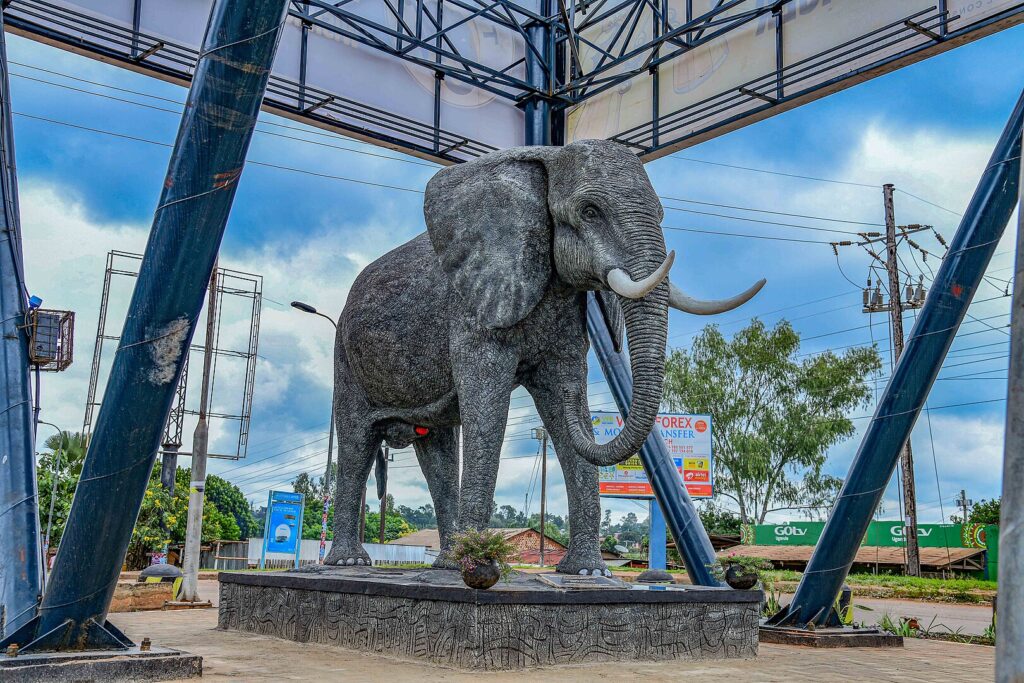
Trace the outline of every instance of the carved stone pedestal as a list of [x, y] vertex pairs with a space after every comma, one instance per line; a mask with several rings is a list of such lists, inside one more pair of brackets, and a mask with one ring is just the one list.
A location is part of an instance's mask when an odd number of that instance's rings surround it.
[[221, 573], [219, 628], [276, 636], [300, 642], [314, 642], [407, 659], [417, 659], [467, 669], [505, 670], [548, 665], [621, 660], [641, 660], [748, 658], [757, 655], [760, 592], [715, 588], [618, 585], [597, 588], [574, 580], [569, 588], [558, 588], [530, 574], [521, 574], [486, 591], [467, 588], [456, 571], [312, 566], [309, 570], [281, 572]]

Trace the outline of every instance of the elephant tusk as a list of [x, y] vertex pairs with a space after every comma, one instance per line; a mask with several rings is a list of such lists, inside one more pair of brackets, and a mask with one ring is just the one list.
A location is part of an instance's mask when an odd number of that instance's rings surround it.
[[635, 281], [623, 270], [619, 268], [612, 269], [606, 277], [607, 283], [616, 294], [631, 299], [639, 299], [645, 296], [655, 288], [667, 275], [675, 258], [675, 251], [670, 251], [661, 265], [647, 277], [639, 281]]
[[766, 282], [763, 278], [742, 293], [731, 298], [719, 300], [702, 300], [696, 299], [684, 293], [669, 281], [669, 289], [668, 306], [684, 312], [700, 315], [708, 315], [726, 312], [741, 306], [759, 292]]

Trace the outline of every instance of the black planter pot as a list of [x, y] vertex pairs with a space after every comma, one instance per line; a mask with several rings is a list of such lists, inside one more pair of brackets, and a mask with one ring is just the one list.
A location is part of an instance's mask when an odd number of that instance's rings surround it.
[[754, 587], [758, 581], [758, 575], [754, 572], [747, 570], [741, 566], [736, 564], [729, 564], [726, 569], [724, 576], [725, 581], [731, 588], [741, 590], [748, 590]]
[[493, 560], [489, 563], [485, 564], [478, 564], [471, 570], [462, 569], [462, 577], [466, 585], [475, 589], [487, 589], [496, 584], [501, 575], [501, 570], [497, 561]]

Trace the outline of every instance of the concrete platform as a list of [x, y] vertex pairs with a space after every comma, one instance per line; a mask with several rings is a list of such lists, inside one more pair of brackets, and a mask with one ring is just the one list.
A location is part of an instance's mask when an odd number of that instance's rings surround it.
[[765, 625], [760, 628], [760, 642], [818, 648], [852, 648], [856, 647], [881, 648], [904, 647], [903, 636], [894, 635], [877, 628], [819, 628], [813, 631], [803, 629]]
[[757, 653], [760, 593], [719, 588], [621, 585], [613, 588], [555, 588], [533, 575], [521, 574], [486, 591], [469, 590], [455, 571], [312, 566], [301, 571], [221, 573], [218, 628], [274, 636], [304, 643], [321, 643], [364, 652], [475, 670], [510, 670], [544, 665], [618, 661], [705, 660], [754, 657]]
[[137, 647], [124, 651], [96, 651], [72, 653], [25, 654], [14, 657], [0, 657], [0, 681], [7, 683], [81, 683], [98, 681], [121, 682], [179, 680], [202, 677], [202, 657], [170, 648], [153, 646], [149, 651], [142, 651]]

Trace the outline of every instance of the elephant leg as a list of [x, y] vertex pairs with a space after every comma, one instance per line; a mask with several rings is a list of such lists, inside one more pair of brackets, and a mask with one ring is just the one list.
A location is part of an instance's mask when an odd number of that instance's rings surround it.
[[371, 565], [371, 560], [359, 541], [359, 522], [364, 513], [361, 502], [370, 470], [381, 441], [371, 428], [359, 429], [349, 429], [352, 424], [359, 424], [358, 418], [349, 422], [349, 416], [339, 413], [338, 422], [346, 425], [345, 438], [339, 439], [337, 451], [338, 477], [334, 511], [332, 548], [324, 563], [331, 565]]
[[[575, 454], [571, 444], [566, 419], [580, 419], [576, 416], [566, 416], [555, 367], [545, 362], [525, 385], [533, 397], [539, 414], [550, 437], [563, 472], [567, 496], [570, 531], [569, 550], [557, 566], [557, 572], [576, 574], [611, 575], [601, 555], [599, 534], [601, 514], [597, 467]], [[584, 377], [569, 379], [586, 386], [585, 367], [579, 371]], [[573, 360], [560, 365], [562, 373]]]
[[417, 458], [427, 483], [433, 503], [437, 521], [441, 547], [439, 558], [433, 563], [436, 568], [457, 568], [450, 557], [459, 509], [459, 467], [457, 433], [456, 428], [440, 428], [431, 431], [429, 435], [413, 442]]
[[464, 441], [458, 529], [462, 530], [487, 528], [490, 519], [501, 450], [518, 359], [497, 344], [475, 339], [475, 343], [460, 346], [452, 356], [452, 366], [460, 369], [455, 378], [459, 401]]

